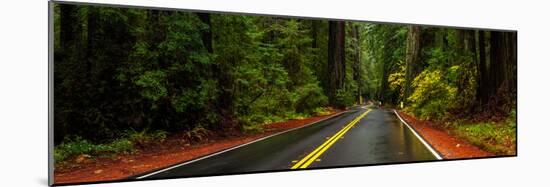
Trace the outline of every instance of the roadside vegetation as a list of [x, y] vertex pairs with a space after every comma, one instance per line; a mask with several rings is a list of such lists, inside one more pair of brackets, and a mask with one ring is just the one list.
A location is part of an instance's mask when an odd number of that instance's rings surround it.
[[78, 159], [86, 159], [96, 157], [113, 157], [122, 154], [130, 154], [137, 150], [136, 148], [149, 146], [152, 144], [162, 143], [166, 137], [167, 132], [158, 130], [154, 132], [150, 132], [146, 130], [141, 131], [129, 130], [121, 134], [120, 138], [104, 143], [95, 143], [78, 136], [68, 137], [60, 144], [55, 146], [54, 151], [54, 158], [56, 163], [63, 163], [64, 161]]
[[497, 122], [489, 121], [491, 122], [467, 123], [453, 123], [450, 127], [451, 133], [479, 147], [497, 155], [515, 155], [516, 153], [517, 128], [516, 117], [515, 111], [513, 111], [507, 119]]
[[431, 121], [467, 141], [497, 155], [515, 155], [516, 103], [516, 70], [517, 64], [516, 43], [516, 33], [476, 30], [445, 29], [416, 26], [405, 26], [373, 25], [366, 34], [367, 40], [374, 44], [369, 46], [368, 51], [377, 63], [373, 63], [371, 82], [375, 81], [369, 90], [388, 106], [403, 106], [403, 110], [421, 120]]
[[[100, 158], [115, 158], [120, 155], [140, 153], [138, 151], [156, 146], [160, 146], [168, 137], [170, 133], [160, 130], [152, 131], [145, 129], [141, 131], [131, 129], [121, 133], [118, 139], [109, 142], [99, 143], [92, 142], [79, 136], [66, 137], [63, 143], [55, 146], [54, 151], [54, 161], [60, 166], [65, 166], [68, 164], [77, 164], [91, 159]], [[321, 107], [314, 109], [311, 115], [297, 114], [286, 116], [285, 118], [279, 117], [264, 119], [262, 123], [253, 124], [249, 126], [243, 125], [242, 133], [253, 133], [264, 132], [264, 126], [272, 123], [281, 122], [294, 119], [303, 119], [312, 116], [324, 116], [332, 114], [335, 110], [329, 107]], [[183, 145], [200, 144], [207, 140], [214, 138], [217, 134], [199, 125], [191, 130], [178, 134], [172, 134], [178, 136]]]
[[343, 109], [366, 100], [380, 101], [386, 106], [405, 106], [404, 110], [420, 119], [455, 123], [451, 127], [457, 135], [497, 153], [511, 154], [509, 144], [514, 142], [516, 91], [516, 33], [408, 25], [304, 19], [140, 9], [115, 8], [86, 5], [56, 4], [54, 8], [54, 113], [54, 153], [57, 164], [84, 155], [93, 157], [132, 153], [149, 145], [162, 144], [167, 137], [178, 134], [188, 142], [201, 142], [213, 136], [226, 137], [262, 132], [265, 124], [328, 114], [335, 109]]
[[[211, 136], [226, 136], [262, 132], [265, 124], [331, 113], [330, 107], [342, 109], [354, 104], [364, 90], [361, 80], [365, 75], [360, 69], [362, 58], [356, 56], [360, 45], [357, 33], [347, 40], [329, 40], [329, 36], [346, 37], [344, 22], [292, 19], [256, 16], [244, 16], [173, 11], [118, 8], [78, 5], [56, 4], [54, 9], [55, 122], [54, 126], [55, 158], [59, 163], [85, 154], [90, 156], [129, 153], [152, 142], [159, 142], [167, 136], [182, 133], [184, 139], [199, 141]], [[344, 63], [346, 59], [355, 65], [345, 68]], [[359, 28], [360, 24], [352, 24], [349, 28]], [[339, 69], [329, 68], [328, 64], [332, 64]], [[345, 55], [344, 51], [355, 51]]]

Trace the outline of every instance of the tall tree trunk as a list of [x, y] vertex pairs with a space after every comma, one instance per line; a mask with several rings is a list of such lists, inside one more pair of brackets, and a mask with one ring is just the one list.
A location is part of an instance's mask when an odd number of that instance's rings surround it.
[[[491, 84], [490, 86], [491, 90], [489, 91], [490, 96], [494, 96], [495, 100], [499, 106], [502, 106], [510, 104], [515, 101], [517, 74], [516, 76], [517, 60], [517, 33], [513, 32], [509, 32], [491, 31], [491, 48], [490, 69], [489, 71]], [[503, 110], [508, 110], [511, 108], [506, 108]], [[501, 101], [505, 103], [500, 103]]]
[[356, 83], [357, 85], [357, 89], [356, 102], [360, 104], [361, 104], [361, 98], [362, 92], [361, 94], [362, 85], [360, 63], [361, 65], [361, 50], [360, 39], [359, 32], [360, 34], [359, 25], [348, 24], [350, 25], [351, 34], [354, 40], [353, 41], [353, 46], [354, 54], [353, 56], [354, 60], [352, 68], [353, 70], [353, 79]]
[[[338, 91], [344, 88], [345, 74], [345, 22], [341, 21], [329, 21], [329, 34], [328, 55], [329, 59], [328, 59], [329, 85], [329, 101], [331, 105], [335, 106], [340, 105], [337, 101], [337, 91]], [[342, 105], [337, 107], [343, 107]]]
[[490, 41], [491, 47], [490, 66], [490, 91], [489, 95], [491, 96], [495, 95], [497, 91], [504, 79], [504, 75], [505, 57], [506, 50], [503, 42], [504, 38], [503, 33], [496, 31], [491, 31], [491, 36]]
[[486, 56], [485, 31], [478, 31], [478, 39], [479, 57], [479, 61], [477, 65], [478, 78], [477, 91], [476, 96], [480, 105], [483, 105], [487, 103], [488, 99], [488, 76], [486, 60]]
[[409, 27], [409, 31], [407, 35], [406, 46], [406, 63], [405, 82], [404, 100], [409, 97], [412, 91], [412, 82], [414, 78], [418, 73], [419, 68], [420, 64], [419, 61], [420, 57], [421, 47], [420, 40], [421, 42], [421, 27], [412, 25]]
[[477, 50], [476, 52], [475, 34], [475, 31], [473, 30], [466, 30], [464, 34], [464, 40], [465, 52], [470, 53], [467, 55], [471, 55], [472, 59], [473, 57], [473, 62], [475, 62], [477, 61], [476, 54]]

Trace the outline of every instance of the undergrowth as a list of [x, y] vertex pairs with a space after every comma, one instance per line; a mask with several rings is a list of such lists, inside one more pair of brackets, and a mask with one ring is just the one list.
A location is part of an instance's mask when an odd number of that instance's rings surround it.
[[[80, 155], [86, 155], [91, 157], [98, 156], [111, 156], [122, 153], [131, 153], [137, 149], [135, 148], [142, 148], [154, 144], [162, 143], [167, 138], [167, 132], [159, 130], [153, 131], [146, 129], [140, 131], [132, 129], [120, 133], [120, 138], [107, 143], [95, 143], [78, 136], [67, 137], [62, 143], [54, 147], [54, 158], [56, 163], [59, 163], [76, 158]], [[320, 107], [315, 109], [310, 113], [303, 113], [287, 112], [279, 116], [273, 115], [269, 116], [259, 115], [252, 115], [245, 118], [241, 118], [240, 122], [243, 124], [241, 130], [246, 133], [262, 132], [264, 125], [272, 123], [285, 121], [293, 119], [303, 119], [312, 116], [328, 115], [332, 112], [332, 108]], [[184, 133], [184, 138], [196, 142], [200, 142], [208, 138], [214, 132], [202, 126], [197, 126], [192, 129]]]
[[162, 142], [166, 138], [167, 132], [163, 131], [156, 131], [150, 132], [146, 129], [141, 131], [137, 131], [132, 129], [121, 133], [121, 138], [112, 141], [107, 143], [94, 143], [79, 136], [68, 137], [60, 144], [54, 147], [54, 159], [57, 164], [74, 158], [80, 155], [97, 156], [111, 156], [122, 153], [131, 153], [135, 150], [136, 146], [142, 146], [154, 142]]
[[242, 125], [241, 130], [245, 133], [250, 133], [263, 132], [263, 127], [268, 124], [286, 121], [296, 119], [301, 120], [299, 119], [304, 119], [313, 116], [319, 116], [328, 115], [332, 113], [333, 109], [329, 107], [317, 107], [310, 112], [304, 113], [290, 112], [286, 112], [280, 115], [263, 115], [257, 114], [241, 117], [240, 121]]
[[484, 122], [469, 124], [460, 124], [456, 123], [451, 125], [451, 132], [459, 137], [464, 139], [471, 143], [497, 155], [512, 155], [516, 154], [516, 130], [517, 126], [516, 121], [516, 113], [514, 109], [510, 114], [506, 120], [499, 122]]

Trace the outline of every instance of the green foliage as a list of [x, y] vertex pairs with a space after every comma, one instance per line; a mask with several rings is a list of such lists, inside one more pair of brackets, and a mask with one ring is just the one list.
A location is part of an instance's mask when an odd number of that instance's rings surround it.
[[88, 141], [81, 138], [82, 137], [77, 137], [71, 140], [65, 140], [65, 143], [59, 145], [54, 148], [54, 155], [55, 159], [57, 162], [62, 161], [70, 157], [73, 157], [77, 155], [84, 154], [86, 154], [97, 151], [97, 146], [93, 144]]
[[440, 119], [445, 116], [446, 112], [452, 105], [457, 93], [457, 89], [445, 81], [444, 73], [439, 70], [429, 71], [431, 70], [425, 70], [416, 77], [413, 82], [414, 91], [408, 99], [412, 104], [411, 109], [414, 114], [422, 118], [431, 119]]
[[[281, 20], [274, 24], [267, 25], [262, 23], [273, 21], [269, 18], [260, 18], [244, 17], [240, 20], [235, 17], [216, 17], [216, 22], [221, 21], [238, 24], [229, 25], [225, 24], [216, 27], [223, 27], [214, 33], [219, 42], [215, 43], [215, 49], [228, 52], [219, 53], [216, 59], [222, 63], [229, 63], [232, 67], [227, 67], [235, 84], [233, 89], [235, 110], [238, 118], [245, 131], [259, 131], [261, 124], [287, 119], [297, 113], [310, 113], [314, 108], [328, 104], [322, 88], [311, 70], [313, 49], [309, 48], [311, 39], [303, 25], [295, 20]], [[276, 37], [272, 37], [272, 33], [281, 33]], [[234, 38], [240, 39], [237, 43]]]
[[133, 149], [133, 145], [131, 141], [127, 139], [118, 139], [109, 143], [105, 144], [95, 144], [78, 136], [73, 137], [75, 138], [67, 138], [62, 144], [55, 146], [54, 151], [54, 159], [56, 163], [62, 162], [68, 159], [74, 158], [74, 157], [85, 154], [90, 155], [106, 155], [120, 153], [128, 153]]
[[142, 131], [137, 131], [133, 129], [129, 129], [131, 130], [126, 130], [123, 134], [122, 132], [122, 137], [130, 141], [135, 145], [142, 146], [155, 142], [160, 142], [164, 141], [167, 135], [167, 131], [158, 130], [150, 132], [148, 129], [140, 130]]
[[509, 116], [505, 121], [496, 123], [494, 122], [489, 122], [469, 124], [461, 124], [457, 123], [453, 125], [453, 133], [484, 149], [496, 154], [503, 154], [512, 155], [517, 153], [515, 151], [516, 147], [515, 145], [517, 133], [516, 135], [517, 127], [515, 110], [513, 110]]
[[354, 96], [350, 93], [343, 89], [339, 89], [341, 90], [337, 90], [336, 95], [336, 104], [335, 102], [336, 107], [341, 107], [353, 105], [353, 104], [355, 100]]
[[[465, 116], [472, 116], [472, 111], [484, 110], [491, 105], [506, 105], [506, 99], [515, 100], [511, 97], [515, 93], [485, 96], [486, 97], [499, 97], [502, 102], [483, 103], [483, 91], [492, 86], [490, 82], [495, 81], [494, 77], [503, 69], [516, 66], [498, 62], [498, 68], [488, 67], [496, 63], [489, 62], [480, 66], [479, 52], [480, 46], [475, 46], [480, 43], [478, 35], [486, 33], [467, 30], [425, 27], [421, 27], [419, 62], [411, 69], [407, 69], [406, 64], [402, 63], [409, 54], [405, 54], [407, 47], [405, 43], [408, 29], [404, 26], [365, 24], [363, 37], [365, 37], [366, 49], [364, 56], [366, 62], [368, 95], [376, 99], [392, 104], [397, 104], [401, 101], [405, 102], [406, 109], [421, 118], [433, 120], [452, 121], [457, 124], [465, 120]], [[515, 133], [515, 120], [512, 124], [510, 119], [504, 123], [486, 122], [468, 125], [457, 125], [456, 132], [464, 138], [497, 154], [511, 154], [514, 149]], [[407, 98], [403, 98], [406, 72], [412, 71], [413, 78], [411, 94]], [[494, 56], [496, 50], [490, 51], [490, 42], [485, 39], [485, 56]], [[485, 68], [486, 83], [480, 84], [482, 77], [479, 68]], [[489, 110], [482, 113], [490, 113], [495, 111]], [[515, 114], [511, 113], [510, 118], [515, 118]]]
[[151, 132], [147, 130], [137, 131], [132, 129], [126, 131], [117, 139], [107, 143], [97, 144], [78, 136], [74, 136], [71, 138], [66, 138], [63, 143], [54, 147], [54, 158], [57, 163], [71, 159], [84, 154], [92, 156], [106, 156], [123, 153], [128, 153], [132, 152], [135, 146], [144, 146], [144, 145], [163, 141], [167, 137], [167, 132], [159, 130]]
[[216, 86], [215, 82], [212, 80], [201, 80], [198, 87], [193, 89], [189, 88], [183, 89], [178, 97], [174, 98], [172, 101], [172, 105], [176, 112], [185, 112], [191, 110], [200, 110], [206, 108], [210, 101], [214, 100], [218, 92]]
[[[55, 96], [55, 126], [56, 132], [55, 142], [59, 145], [65, 142], [64, 138], [73, 135], [79, 136], [93, 144], [119, 139], [121, 135], [139, 146], [156, 140], [156, 132], [149, 132], [148, 128], [169, 131], [185, 130], [190, 132], [190, 137], [202, 137], [205, 131], [221, 128], [221, 120], [236, 121], [238, 126], [252, 127], [271, 122], [311, 115], [318, 108], [328, 104], [325, 93], [327, 44], [327, 23], [319, 21], [314, 22], [294, 19], [276, 19], [268, 17], [209, 14], [210, 22], [203, 22], [198, 14], [189, 12], [97, 7], [82, 5], [56, 5], [54, 9], [55, 51]], [[61, 9], [72, 10], [69, 15], [61, 15]], [[74, 40], [62, 41], [62, 34]], [[70, 19], [69, 27], [60, 23]], [[205, 36], [207, 32], [211, 33], [211, 41]], [[212, 44], [212, 50], [207, 49], [206, 43]]]
[[402, 94], [401, 89], [398, 89], [399, 82], [399, 78], [398, 74], [394, 74], [391, 80], [395, 89], [389, 88], [389, 78], [391, 74], [403, 71], [404, 65], [405, 56], [407, 28], [403, 26], [372, 24], [367, 24], [363, 34], [366, 39], [366, 55], [363, 55], [371, 62], [368, 65], [368, 72], [366, 73], [369, 77], [369, 94], [375, 99], [391, 103], [397, 103]]
[[323, 116], [331, 114], [331, 110], [327, 109], [329, 108], [323, 107], [317, 107], [319, 108], [315, 108], [313, 111], [313, 114], [316, 116]]
[[[126, 144], [119, 135], [136, 146], [163, 140], [167, 132], [186, 131], [189, 138], [199, 141], [208, 137], [211, 131], [229, 128], [247, 131], [261, 131], [263, 124], [327, 113], [322, 108], [329, 105], [327, 96], [329, 80], [333, 78], [328, 76], [328, 21], [238, 15], [208, 14], [210, 20], [206, 22], [196, 13], [189, 12], [99, 7], [83, 5], [57, 5], [54, 9], [55, 84], [55, 141], [61, 151], [56, 152], [57, 157], [63, 158], [85, 153], [93, 154], [100, 151], [117, 152], [117, 148], [109, 149], [98, 146], [111, 140], [120, 141], [108, 146], [124, 148]], [[359, 93], [363, 98], [379, 100], [392, 105], [404, 100], [410, 102], [409, 109], [419, 116], [430, 119], [442, 119], [454, 111], [467, 108], [474, 103], [477, 74], [471, 54], [463, 51], [463, 39], [457, 29], [423, 28], [421, 63], [413, 82], [413, 91], [409, 98], [403, 98], [405, 75], [406, 42], [408, 29], [402, 25], [360, 23], [346, 24], [346, 30], [357, 25], [360, 29], [359, 40], [346, 32], [346, 67], [343, 88], [337, 91], [335, 107], [344, 108], [357, 102]], [[68, 15], [62, 15], [60, 10], [69, 7], [74, 11]], [[352, 68], [351, 62], [359, 62], [359, 67]], [[357, 49], [361, 49], [359, 59], [355, 59]], [[77, 139], [64, 139], [74, 135], [81, 137]], [[63, 21], [72, 25], [61, 25]], [[358, 76], [362, 81], [354, 80]]]
[[122, 138], [120, 139], [118, 139], [104, 146], [103, 150], [101, 150], [101, 152], [105, 152], [105, 151], [109, 152], [118, 153], [124, 153], [131, 152], [133, 148], [133, 143], [129, 140]]
[[143, 88], [141, 92], [141, 95], [145, 98], [149, 99], [153, 101], [156, 101], [163, 97], [167, 96], [167, 90], [164, 84], [164, 80], [166, 76], [165, 72], [161, 71], [149, 71], [141, 75], [135, 83], [137, 85]]
[[263, 130], [263, 124], [266, 123], [273, 122], [282, 121], [283, 118], [276, 116], [255, 115], [254, 115], [247, 115], [249, 116], [244, 116], [240, 118], [241, 126], [242, 131], [245, 133], [251, 133], [262, 132]]
[[[472, 59], [468, 59], [468, 55], [460, 54], [461, 52], [451, 47], [435, 47], [430, 50], [426, 57], [427, 61], [427, 68], [414, 79], [413, 83], [414, 91], [408, 99], [412, 105], [408, 108], [419, 117], [427, 119], [442, 119], [450, 116], [449, 113], [468, 109], [475, 101], [476, 83], [476, 79], [474, 75], [475, 69], [471, 67]], [[446, 33], [447, 40], [454, 39], [454, 33]], [[448, 41], [451, 43], [459, 41]]]
[[404, 93], [405, 79], [405, 66], [400, 63], [399, 68], [400, 66], [400, 70], [396, 72], [389, 75], [388, 78], [389, 89], [393, 92], [399, 93], [399, 98], [402, 98]]
[[295, 94], [296, 94], [296, 98], [294, 101], [296, 110], [299, 112], [308, 113], [315, 113], [314, 110], [318, 108], [320, 106], [326, 106], [328, 103], [328, 97], [324, 95], [324, 93], [323, 89], [319, 86], [317, 82], [313, 83], [310, 83], [296, 89]]

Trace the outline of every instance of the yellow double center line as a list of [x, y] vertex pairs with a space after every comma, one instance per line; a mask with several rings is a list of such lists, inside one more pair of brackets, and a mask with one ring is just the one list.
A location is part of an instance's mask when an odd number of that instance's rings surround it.
[[306, 168], [320, 156], [331, 146], [339, 139], [350, 129], [372, 110], [369, 109], [341, 129], [340, 131], [335, 134], [312, 152], [298, 162], [293, 166], [292, 165], [291, 169], [301, 169]]

